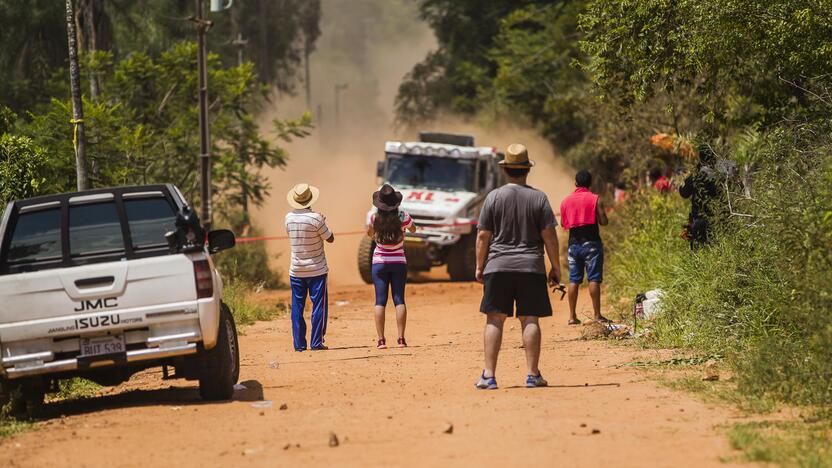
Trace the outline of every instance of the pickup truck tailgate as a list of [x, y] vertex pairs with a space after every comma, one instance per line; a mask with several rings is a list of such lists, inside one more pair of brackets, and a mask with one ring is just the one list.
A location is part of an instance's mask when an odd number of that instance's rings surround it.
[[192, 261], [184, 255], [167, 255], [149, 258], [61, 269], [48, 270], [23, 274], [0, 276], [0, 341], [3, 341], [3, 326], [23, 322], [46, 321], [50, 319], [59, 319], [64, 322], [69, 318], [80, 317], [102, 312], [116, 312], [137, 307], [148, 308], [153, 306], [196, 301], [196, 293]]

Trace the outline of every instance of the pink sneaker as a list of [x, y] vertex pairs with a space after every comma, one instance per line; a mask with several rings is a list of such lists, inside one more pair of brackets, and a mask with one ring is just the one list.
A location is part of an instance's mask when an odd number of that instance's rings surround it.
[[377, 349], [386, 349], [387, 347], [385, 338], [381, 338], [383, 339], [379, 339], [377, 343]]
[[402, 348], [408, 347], [404, 337], [399, 337], [397, 343], [397, 347]]

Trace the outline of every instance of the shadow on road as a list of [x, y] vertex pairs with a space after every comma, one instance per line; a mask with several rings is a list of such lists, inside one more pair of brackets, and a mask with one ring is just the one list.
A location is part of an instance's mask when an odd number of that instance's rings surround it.
[[231, 400], [221, 401], [202, 401], [197, 385], [186, 387], [174, 387], [150, 390], [134, 389], [119, 393], [86, 398], [63, 400], [49, 403], [44, 406], [41, 419], [50, 419], [62, 416], [81, 415], [105, 410], [129, 408], [148, 406], [192, 406], [218, 404], [225, 404], [235, 401], [241, 401], [250, 402], [263, 400], [264, 396], [262, 384], [256, 380], [249, 380], [241, 383], [245, 388], [236, 390]]
[[[622, 385], [619, 383], [600, 383], [596, 384], [574, 384], [570, 385], [566, 384], [556, 385], [550, 385], [546, 387], [536, 387], [542, 389], [573, 388], [582, 388], [605, 387], [619, 387]], [[514, 385], [516, 386], [500, 387], [507, 389], [527, 389], [528, 387], [521, 385]]]

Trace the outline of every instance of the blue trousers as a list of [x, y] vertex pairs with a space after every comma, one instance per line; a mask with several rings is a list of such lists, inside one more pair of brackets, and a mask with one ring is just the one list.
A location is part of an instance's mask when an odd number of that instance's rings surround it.
[[311, 316], [311, 349], [322, 347], [326, 330], [328, 315], [328, 305], [327, 274], [320, 276], [305, 278], [290, 277], [292, 296], [292, 311], [291, 316], [294, 345], [295, 351], [303, 351], [307, 349], [307, 341], [306, 336], [307, 326], [303, 314], [308, 294], [311, 298], [313, 308]]

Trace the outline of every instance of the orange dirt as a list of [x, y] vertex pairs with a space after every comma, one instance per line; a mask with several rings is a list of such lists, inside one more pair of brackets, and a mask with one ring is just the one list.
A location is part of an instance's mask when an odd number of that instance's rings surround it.
[[[567, 466], [727, 466], [719, 458], [733, 453], [718, 427], [736, 417], [730, 410], [712, 407], [688, 395], [667, 390], [633, 367], [617, 367], [633, 360], [659, 359], [668, 355], [605, 342], [577, 340], [581, 330], [566, 325], [566, 303], [556, 303], [555, 318], [543, 320], [542, 370], [552, 387], [524, 389], [525, 367], [517, 321], [508, 322], [498, 370], [499, 391], [478, 391], [472, 387], [481, 369], [483, 318], [476, 312], [481, 291], [477, 284], [434, 283], [409, 285], [409, 349], [375, 350], [370, 286], [333, 288], [328, 337], [329, 351], [293, 353], [288, 315], [249, 327], [241, 338], [242, 360], [241, 380], [249, 389], [238, 391], [233, 402], [209, 404], [200, 401], [194, 384], [182, 381], [161, 382], [159, 372], [145, 372], [124, 385], [93, 399], [50, 404], [53, 418], [38, 424], [37, 430], [0, 440], [0, 466], [300, 466], [312, 463], [321, 466], [525, 466], [541, 464]], [[286, 292], [260, 294], [261, 300], [273, 304], [288, 297]], [[395, 338], [393, 315], [388, 316], [388, 338]], [[331, 432], [337, 435], [341, 445], [329, 447]], [[265, 399], [273, 406], [259, 409], [252, 404]], [[588, 298], [582, 297], [582, 311], [587, 312]], [[452, 424], [452, 434], [443, 432]]]

